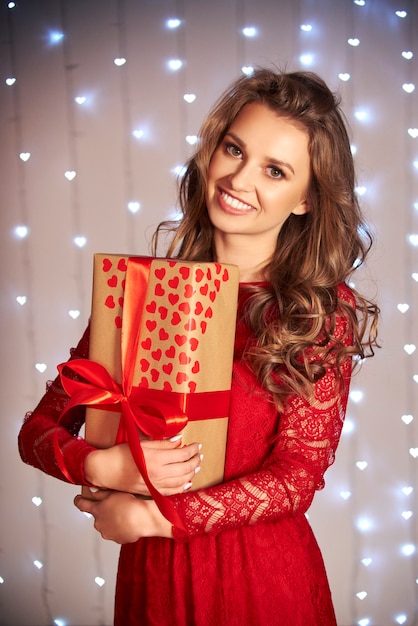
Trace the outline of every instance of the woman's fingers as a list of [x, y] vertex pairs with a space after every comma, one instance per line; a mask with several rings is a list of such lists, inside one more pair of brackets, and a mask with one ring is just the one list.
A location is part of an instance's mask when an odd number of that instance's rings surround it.
[[155, 446], [155, 441], [152, 442], [144, 441], [141, 442], [147, 467], [148, 475], [154, 486], [164, 495], [172, 495], [188, 489], [195, 476], [200, 470], [201, 463], [203, 459], [203, 455], [200, 451], [201, 447], [199, 444], [190, 444], [180, 448], [162, 449]]
[[[157, 479], [161, 479], [164, 477], [177, 477], [191, 474], [199, 466], [204, 456], [200, 453], [201, 445], [196, 443], [185, 445], [187, 446], [165, 449], [164, 444], [166, 442], [142, 441], [141, 444], [145, 459], [149, 476], [153, 476]], [[154, 445], [157, 443], [163, 444], [163, 447]]]
[[[190, 488], [189, 484], [199, 470], [203, 457], [200, 451], [201, 447], [198, 443], [183, 445], [180, 437], [173, 440], [145, 440], [141, 441], [148, 476], [152, 484], [164, 495], [172, 495], [183, 491], [185, 487]], [[148, 487], [140, 473], [127, 443], [122, 443], [107, 449], [93, 451], [86, 459], [90, 462], [87, 466], [86, 477], [89, 482], [102, 488], [143, 495], [149, 495]]]

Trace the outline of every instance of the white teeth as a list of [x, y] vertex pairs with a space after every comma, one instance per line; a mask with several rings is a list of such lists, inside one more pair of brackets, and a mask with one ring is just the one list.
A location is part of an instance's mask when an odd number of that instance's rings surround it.
[[234, 198], [233, 198], [224, 192], [221, 193], [221, 194], [224, 201], [232, 208], [239, 210], [250, 210], [254, 208], [250, 205], [246, 204]]

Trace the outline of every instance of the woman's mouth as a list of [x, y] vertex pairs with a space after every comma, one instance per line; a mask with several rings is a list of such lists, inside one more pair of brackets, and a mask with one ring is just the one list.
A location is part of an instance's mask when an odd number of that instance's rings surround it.
[[220, 199], [222, 203], [224, 209], [229, 210], [229, 212], [233, 212], [237, 214], [250, 211], [256, 209], [251, 205], [247, 204], [231, 196], [220, 188], [219, 193]]

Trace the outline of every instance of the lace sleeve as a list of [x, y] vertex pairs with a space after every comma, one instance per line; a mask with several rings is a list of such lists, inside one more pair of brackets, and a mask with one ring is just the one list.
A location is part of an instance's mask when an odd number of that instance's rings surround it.
[[[85, 416], [84, 407], [76, 407], [68, 413], [60, 423], [57, 429], [57, 423], [60, 413], [69, 399], [62, 387], [59, 376], [53, 381], [48, 383], [46, 392], [35, 409], [26, 415], [18, 437], [19, 454], [24, 462], [37, 468], [50, 475], [68, 482], [60, 470], [55, 457], [53, 440], [57, 430], [59, 445], [63, 452], [67, 468], [75, 484], [86, 484], [84, 473], [84, 459], [94, 448], [86, 443], [78, 434], [84, 422]], [[72, 349], [70, 360], [78, 358], [86, 358], [88, 354], [89, 334], [89, 328], [87, 328], [76, 349]]]
[[[345, 416], [351, 372], [351, 359], [347, 359], [342, 365], [343, 385], [332, 368], [315, 384], [313, 400], [309, 402], [298, 395], [289, 396], [284, 412], [280, 415], [278, 429], [271, 451], [258, 471], [211, 488], [171, 497], [187, 531], [174, 530], [174, 535], [177, 539], [186, 540], [192, 536], [207, 533], [214, 533], [237, 526], [277, 520], [282, 517], [306, 512], [312, 501], [315, 491], [324, 488], [324, 472], [333, 463]], [[351, 336], [344, 338], [344, 343], [351, 344]], [[346, 323], [340, 325], [339, 331], [343, 333]]]

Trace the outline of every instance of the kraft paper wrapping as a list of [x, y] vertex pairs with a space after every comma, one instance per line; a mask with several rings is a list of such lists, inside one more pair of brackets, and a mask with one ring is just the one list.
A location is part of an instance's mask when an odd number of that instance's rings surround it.
[[[138, 262], [150, 263], [146, 294], [141, 294], [143, 305], [138, 347], [135, 359], [133, 385], [139, 387], [190, 395], [211, 392], [230, 392], [231, 382], [239, 276], [237, 266], [214, 263], [187, 262], [145, 257], [133, 257]], [[122, 376], [121, 353], [121, 330], [124, 311], [125, 283], [128, 261], [132, 257], [110, 254], [94, 254], [94, 264], [90, 348], [89, 358], [105, 367], [116, 383], [121, 383]], [[228, 421], [228, 414], [212, 418], [189, 421], [183, 432], [183, 443], [200, 442], [204, 458], [201, 470], [193, 481], [193, 489], [211, 486], [223, 480]], [[120, 414], [111, 411], [89, 407], [86, 413], [85, 439], [93, 445], [103, 448], [113, 445], [118, 431]]]

